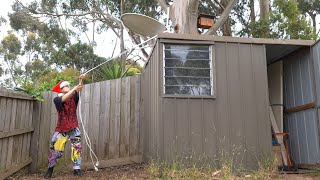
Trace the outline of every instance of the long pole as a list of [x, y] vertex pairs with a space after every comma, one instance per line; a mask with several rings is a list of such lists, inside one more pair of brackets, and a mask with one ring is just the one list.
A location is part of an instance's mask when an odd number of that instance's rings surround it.
[[[121, 53], [124, 52], [124, 31], [123, 24], [120, 29], [120, 51]], [[121, 64], [122, 72], [124, 72], [125, 68], [125, 58], [124, 54], [121, 54]], [[122, 16], [124, 12], [124, 0], [120, 0], [120, 16]]]
[[134, 46], [130, 49], [123, 52], [114, 57], [109, 59], [94, 67], [90, 69], [81, 75], [85, 75], [84, 76], [95, 69], [106, 63], [119, 57], [128, 52], [130, 52], [134, 49], [135, 49], [148, 42], [158, 37], [157, 36], [157, 35], [154, 36], [142, 42], [141, 43]]

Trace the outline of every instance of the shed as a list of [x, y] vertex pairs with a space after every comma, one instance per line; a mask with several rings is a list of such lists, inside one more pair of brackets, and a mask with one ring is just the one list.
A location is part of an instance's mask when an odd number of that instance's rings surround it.
[[[189, 159], [215, 165], [221, 165], [223, 159], [230, 158], [237, 164], [251, 168], [256, 167], [258, 161], [271, 155], [272, 142], [271, 126], [268, 107], [272, 104], [279, 126], [283, 129], [282, 112], [283, 96], [286, 104], [288, 97], [282, 93], [283, 83], [287, 88], [287, 83], [291, 82], [291, 78], [282, 78], [282, 68], [286, 69], [287, 64], [293, 64], [291, 58], [295, 58], [295, 53], [308, 54], [314, 41], [304, 40], [283, 40], [244, 38], [199, 35], [181, 34], [165, 34], [159, 34], [149, 59], [142, 74], [141, 83], [141, 96], [143, 115], [141, 126], [143, 132], [144, 152], [146, 160], [153, 159], [164, 161], [179, 159]], [[290, 146], [294, 147], [294, 143], [290, 142]], [[290, 93], [284, 90], [284, 94]], [[298, 105], [292, 103], [292, 107]]]

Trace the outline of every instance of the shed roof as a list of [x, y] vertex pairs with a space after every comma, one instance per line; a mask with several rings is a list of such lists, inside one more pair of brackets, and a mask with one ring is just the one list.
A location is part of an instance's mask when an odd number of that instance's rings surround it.
[[269, 64], [281, 58], [302, 47], [309, 47], [315, 44], [316, 40], [298, 40], [290, 39], [292, 40], [278, 39], [256, 38], [242, 38], [238, 37], [220, 36], [203, 35], [189, 34], [164, 33], [162, 33], [158, 35], [159, 40], [160, 39], [175, 39], [179, 40], [200, 41], [204, 41], [225, 42], [230, 43], [253, 44], [261, 44], [266, 46], [266, 50], [267, 62]]

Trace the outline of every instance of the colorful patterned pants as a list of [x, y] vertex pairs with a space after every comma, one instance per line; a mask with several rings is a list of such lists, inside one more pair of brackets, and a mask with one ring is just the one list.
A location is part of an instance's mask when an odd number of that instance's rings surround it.
[[49, 156], [48, 160], [49, 164], [49, 168], [54, 166], [56, 165], [58, 160], [62, 155], [64, 151], [66, 142], [69, 141], [71, 144], [71, 159], [73, 163], [73, 169], [80, 169], [81, 163], [81, 134], [79, 128], [75, 128], [75, 129], [68, 131], [70, 132], [63, 133], [55, 132], [53, 135], [50, 145], [49, 152]]

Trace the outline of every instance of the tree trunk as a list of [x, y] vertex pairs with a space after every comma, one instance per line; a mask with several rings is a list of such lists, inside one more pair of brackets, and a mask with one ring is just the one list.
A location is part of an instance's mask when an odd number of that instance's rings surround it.
[[6, 62], [10, 73], [13, 81], [15, 85], [16, 87], [17, 85], [16, 80], [12, 71], [14, 70], [12, 69], [9, 61], [10, 60], [6, 60], [5, 58], [5, 62]]
[[312, 20], [313, 29], [313, 33], [316, 34], [317, 33], [316, 30], [317, 27], [315, 26], [317, 26], [316, 21], [316, 14], [310, 14], [312, 13], [309, 14]]
[[[222, 28], [223, 36], [230, 36], [232, 35], [231, 26], [231, 22], [229, 16], [223, 25]], [[221, 4], [224, 8], [225, 7], [228, 5], [229, 1], [230, 0], [221, 0]], [[224, 13], [223, 12], [222, 8], [220, 14]]]
[[250, 0], [249, 4], [250, 12], [250, 29], [251, 33], [250, 31], [251, 36], [254, 36], [252, 30], [253, 32], [254, 24], [255, 26], [256, 17], [255, 13], [254, 0]]
[[254, 0], [250, 0], [249, 4], [250, 10], [250, 15], [251, 23], [254, 23], [256, 19], [255, 11], [254, 4]]
[[262, 23], [262, 37], [267, 38], [268, 38], [270, 33], [269, 26], [269, 21], [268, 23], [269, 17], [269, 0], [260, 0], [260, 20]]
[[231, 18], [228, 18], [225, 23], [224, 23], [222, 27], [223, 35], [224, 36], [232, 36], [231, 24], [230, 19]]
[[[199, 34], [197, 27], [198, 10], [199, 0], [173, 0], [173, 3], [170, 8], [170, 19], [172, 22], [174, 29], [175, 33], [195, 34]], [[239, 0], [228, 0], [229, 2], [220, 17], [217, 21], [205, 34], [210, 35], [216, 34], [216, 31], [223, 26], [228, 19], [230, 13], [233, 8], [238, 1]], [[157, 1], [165, 13], [167, 10], [167, 6], [166, 8], [165, 0], [157, 0]], [[229, 34], [231, 35], [231, 28], [229, 25], [230, 28], [227, 28]], [[227, 26], [228, 27], [228, 23]]]
[[30, 60], [31, 62], [30, 58], [31, 60], [31, 53], [29, 52], [27, 56], [28, 56], [28, 60], [25, 66], [26, 72], [25, 78], [24, 81], [24, 87], [26, 87], [28, 75], [29, 75], [29, 67], [27, 67], [28, 63], [30, 66]]
[[174, 29], [176, 33], [189, 34], [198, 34], [197, 24], [199, 0], [173, 0], [173, 5], [171, 6], [170, 13], [170, 18], [173, 24]]
[[269, 9], [269, 0], [260, 0], [260, 17], [262, 20], [266, 20], [268, 19]]

